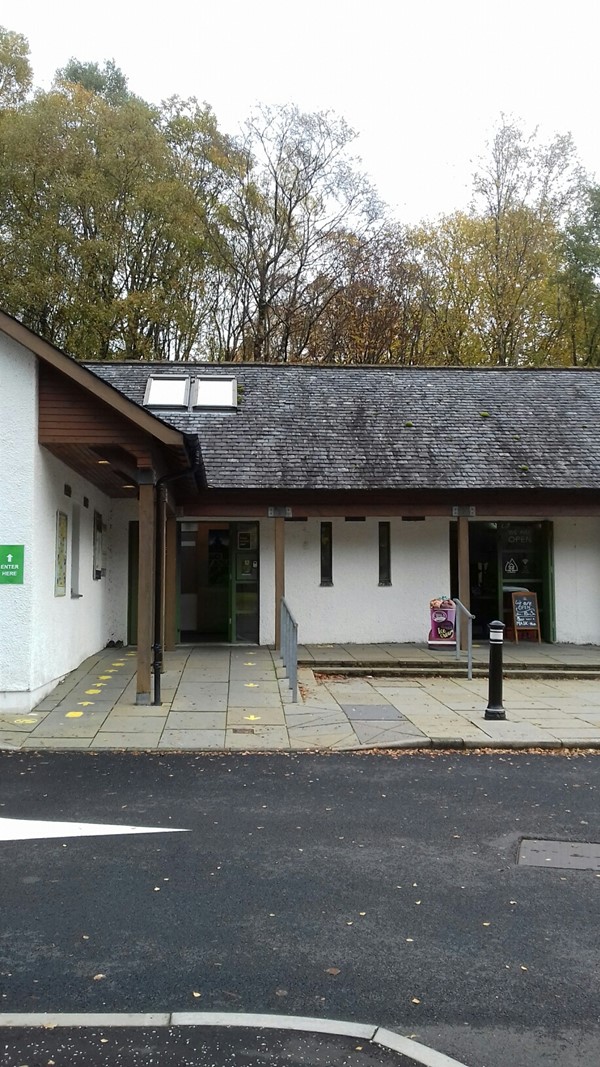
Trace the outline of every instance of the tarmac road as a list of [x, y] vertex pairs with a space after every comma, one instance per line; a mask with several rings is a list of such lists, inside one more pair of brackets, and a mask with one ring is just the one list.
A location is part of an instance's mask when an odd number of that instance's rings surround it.
[[475, 1067], [598, 1067], [600, 1045], [600, 949], [598, 933], [600, 872], [517, 866], [516, 855], [521, 837], [598, 841], [599, 757], [502, 754], [204, 756], [19, 752], [0, 754], [0, 817], [184, 828], [192, 832], [0, 842], [1, 1012], [212, 1011], [261, 1012], [327, 1017], [388, 1026]]

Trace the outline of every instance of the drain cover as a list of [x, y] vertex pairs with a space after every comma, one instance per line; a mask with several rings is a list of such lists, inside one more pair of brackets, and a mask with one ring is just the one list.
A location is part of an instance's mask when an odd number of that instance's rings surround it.
[[251, 727], [235, 727], [232, 729], [232, 733], [237, 734], [254, 734], [255, 730]]
[[600, 871], [600, 843], [572, 842], [553, 840], [525, 839], [521, 842], [518, 858], [518, 864], [531, 866], [567, 869], [593, 870]]

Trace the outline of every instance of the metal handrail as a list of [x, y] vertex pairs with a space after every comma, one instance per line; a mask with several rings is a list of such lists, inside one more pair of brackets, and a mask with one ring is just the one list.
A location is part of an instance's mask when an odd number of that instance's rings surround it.
[[457, 611], [456, 618], [456, 659], [460, 659], [461, 645], [461, 622], [462, 614], [466, 615], [467, 623], [467, 678], [472, 681], [472, 624], [475, 617], [464, 605], [458, 598], [452, 598]]
[[280, 603], [280, 654], [289, 679], [289, 684], [292, 694], [292, 701], [297, 703], [298, 626], [285, 600], [282, 596]]

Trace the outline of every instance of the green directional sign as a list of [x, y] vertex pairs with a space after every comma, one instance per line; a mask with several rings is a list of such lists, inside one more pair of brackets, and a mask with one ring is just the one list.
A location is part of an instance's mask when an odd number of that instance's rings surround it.
[[0, 584], [23, 584], [24, 578], [24, 545], [0, 545]]

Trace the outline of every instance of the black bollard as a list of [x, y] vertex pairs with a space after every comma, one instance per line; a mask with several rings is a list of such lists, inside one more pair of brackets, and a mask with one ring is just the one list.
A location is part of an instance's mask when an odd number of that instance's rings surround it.
[[489, 666], [489, 687], [488, 702], [484, 718], [488, 720], [506, 720], [506, 714], [502, 700], [503, 676], [503, 634], [505, 627], [502, 622], [497, 620], [489, 623], [489, 639], [490, 643]]

